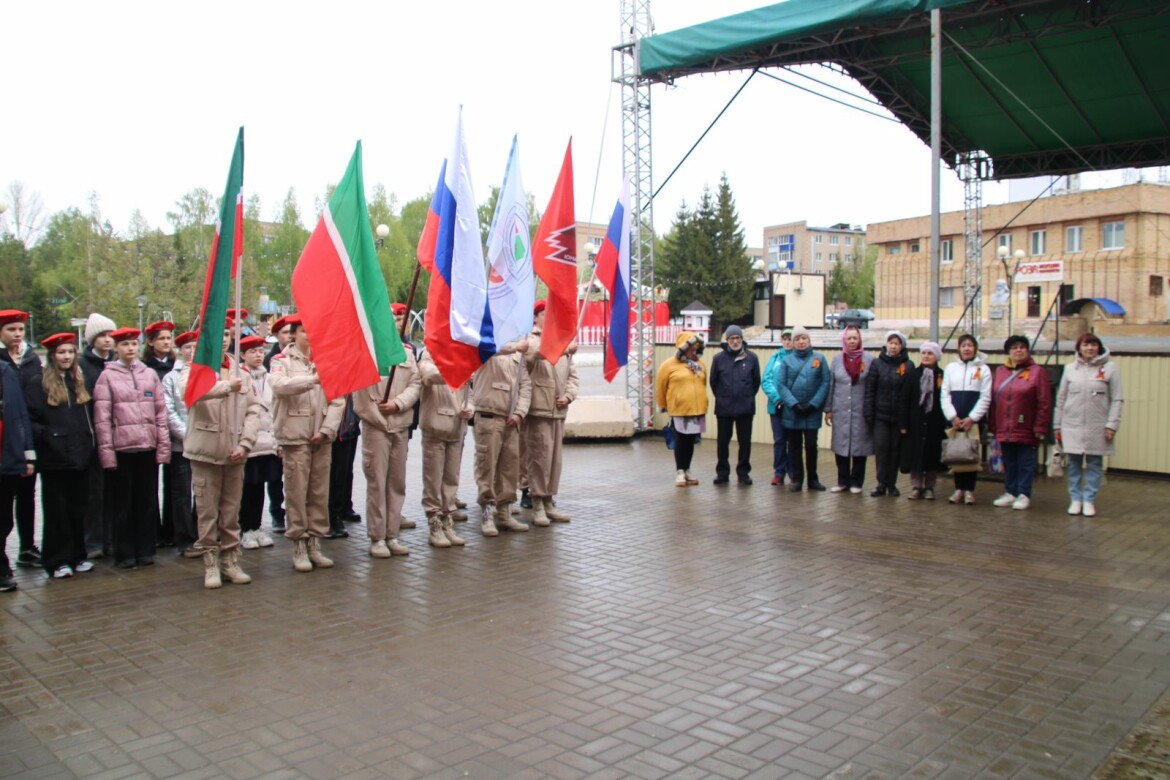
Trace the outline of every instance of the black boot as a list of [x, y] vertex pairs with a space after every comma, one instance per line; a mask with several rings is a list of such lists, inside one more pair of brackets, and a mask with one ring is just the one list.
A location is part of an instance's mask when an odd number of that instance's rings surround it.
[[348, 538], [349, 534], [345, 527], [343, 518], [332, 516], [330, 520], [330, 526], [329, 530], [325, 536], [329, 539], [335, 539]]
[[527, 487], [522, 490], [522, 496], [520, 502], [521, 509], [533, 509], [533, 504]]

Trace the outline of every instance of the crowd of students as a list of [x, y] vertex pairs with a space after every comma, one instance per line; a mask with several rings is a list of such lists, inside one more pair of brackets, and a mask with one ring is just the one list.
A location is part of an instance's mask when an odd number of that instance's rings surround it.
[[[991, 367], [973, 335], [960, 336], [957, 356], [943, 369], [941, 346], [932, 340], [919, 345], [917, 363], [910, 357], [906, 336], [891, 330], [877, 356], [863, 350], [861, 331], [852, 325], [843, 331], [841, 352], [830, 361], [812, 348], [809, 330], [799, 326], [782, 332], [782, 344], [761, 372], [738, 327], [730, 326], [708, 372], [700, 357], [704, 344], [696, 333], [679, 334], [676, 353], [657, 369], [657, 405], [670, 416], [678, 488], [699, 484], [691, 471], [694, 444], [706, 429], [709, 380], [718, 424], [715, 485], [729, 483], [729, 440], [735, 430], [740, 446], [736, 472], [740, 484], [751, 484], [750, 434], [758, 390], [765, 392], [773, 436], [773, 485], [802, 490], [863, 493], [868, 459], [873, 457], [876, 474], [870, 497], [899, 497], [898, 474], [909, 474], [909, 500], [934, 500], [940, 474], [950, 470], [953, 480], [950, 504], [973, 506], [980, 463], [944, 457], [944, 449], [972, 449], [945, 445], [949, 439], [964, 438], [987, 443], [1004, 478], [1004, 491], [992, 505], [1026, 511], [1030, 506], [1039, 447], [1052, 432], [1068, 463], [1069, 515], [1095, 516], [1105, 456], [1112, 454], [1124, 404], [1120, 376], [1100, 338], [1089, 332], [1076, 339], [1074, 360], [1066, 366], [1054, 401], [1047, 371], [1033, 360], [1027, 338], [1013, 334], [1004, 342], [1005, 364]], [[816, 442], [823, 423], [832, 428], [831, 445], [837, 468], [835, 484], [829, 488], [819, 479]]]
[[[475, 475], [483, 536], [530, 530], [514, 506], [519, 496], [535, 527], [571, 521], [557, 506], [566, 409], [578, 394], [573, 346], [554, 364], [539, 354], [545, 302], [536, 302], [533, 332], [488, 358], [468, 386], [450, 389], [426, 351], [407, 343], [407, 359], [377, 384], [339, 399], [325, 399], [307, 334], [298, 315], [285, 316], [270, 325], [275, 345], [256, 335], [239, 337], [239, 366], [235, 361], [237, 321], [247, 319], [247, 310], [229, 310], [223, 336], [223, 365], [211, 388], [189, 407], [184, 401], [199, 332], [176, 333], [173, 322], [153, 322], [144, 329], [118, 327], [108, 318], [95, 312], [86, 321], [84, 345], [70, 332], [44, 338], [45, 364], [25, 340], [26, 312], [0, 310], [0, 592], [18, 587], [4, 547], [15, 522], [19, 538], [18, 566], [40, 567], [55, 580], [94, 570], [94, 560], [109, 557], [116, 568], [127, 570], [153, 565], [160, 549], [173, 547], [182, 556], [202, 559], [204, 587], [250, 583], [240, 551], [275, 546], [274, 534], [291, 542], [293, 568], [300, 573], [333, 566], [320, 540], [347, 537], [346, 522], [362, 521], [351, 505], [354, 461], [359, 448], [367, 487], [365, 521], [371, 558], [410, 554], [398, 533], [416, 524], [403, 516], [408, 448], [414, 428], [422, 430], [422, 500], [431, 547], [463, 547], [453, 523], [469, 519], [457, 497], [464, 440], [470, 423], [476, 434]], [[42, 549], [35, 544], [36, 477], [39, 473], [43, 524]], [[261, 528], [267, 494], [272, 536]], [[394, 303], [395, 321], [401, 329], [407, 307]]]

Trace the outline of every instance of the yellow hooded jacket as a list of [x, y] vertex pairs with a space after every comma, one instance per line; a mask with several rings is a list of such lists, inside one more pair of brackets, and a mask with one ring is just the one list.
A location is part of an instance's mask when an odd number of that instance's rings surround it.
[[666, 409], [669, 415], [677, 417], [706, 415], [708, 408], [708, 397], [706, 388], [707, 370], [700, 361], [700, 371], [694, 374], [687, 364], [685, 357], [681, 357], [687, 347], [699, 338], [694, 332], [681, 332], [676, 340], [677, 354], [660, 364], [656, 384], [657, 407]]

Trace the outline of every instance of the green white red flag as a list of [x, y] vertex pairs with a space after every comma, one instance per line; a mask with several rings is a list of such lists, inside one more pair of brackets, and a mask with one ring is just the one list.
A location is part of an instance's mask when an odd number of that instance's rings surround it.
[[223, 360], [223, 342], [231, 281], [236, 275], [243, 250], [243, 200], [244, 128], [240, 127], [222, 200], [209, 260], [199, 320], [200, 331], [191, 365], [184, 397], [187, 406], [191, 406], [212, 388], [218, 379]]
[[377, 383], [390, 367], [406, 361], [406, 354], [394, 324], [384, 278], [378, 261], [364, 193], [361, 144], [359, 140], [346, 172], [329, 200], [292, 274], [292, 295], [310, 343], [311, 352], [326, 398], [334, 399]]

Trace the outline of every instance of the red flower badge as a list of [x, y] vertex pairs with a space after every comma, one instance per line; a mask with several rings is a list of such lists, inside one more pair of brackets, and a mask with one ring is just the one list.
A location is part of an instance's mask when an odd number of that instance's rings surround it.
[[901, 377], [905, 375], [906, 369], [906, 364], [902, 362], [899, 366], [897, 370], [897, 375]]
[[821, 365], [820, 359], [818, 358], [814, 358], [812, 365], [813, 368], [819, 368]]

